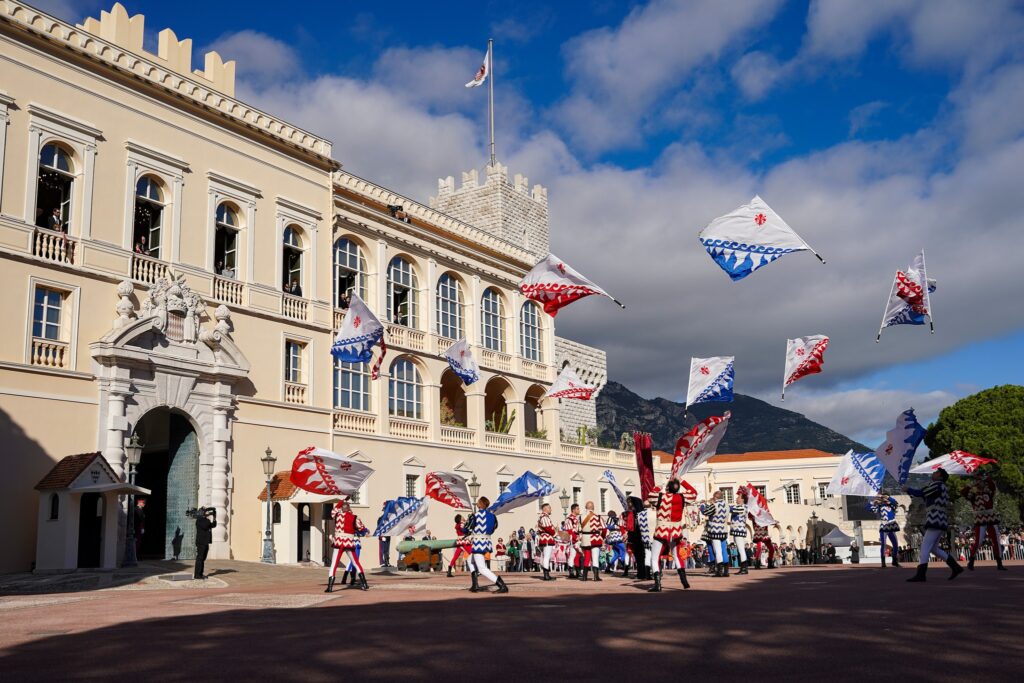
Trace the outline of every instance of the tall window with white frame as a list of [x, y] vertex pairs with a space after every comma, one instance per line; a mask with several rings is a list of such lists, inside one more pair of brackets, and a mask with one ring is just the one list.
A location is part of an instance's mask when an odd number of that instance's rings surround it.
[[215, 225], [214, 260], [215, 273], [223, 277], [233, 279], [237, 278], [238, 260], [238, 233], [240, 226], [237, 209], [228, 203], [222, 203], [216, 208]]
[[303, 246], [301, 230], [298, 226], [292, 225], [285, 228], [283, 235], [282, 272], [283, 289], [286, 293], [299, 297], [303, 296], [302, 287]]
[[504, 328], [502, 299], [499, 293], [492, 288], [488, 288], [484, 293], [481, 299], [481, 333], [482, 343], [485, 348], [499, 352], [504, 350]]
[[146, 175], [137, 180], [134, 212], [133, 249], [135, 253], [160, 259], [163, 239], [163, 222], [165, 206], [163, 199], [164, 193], [159, 180], [152, 176]]
[[800, 483], [791, 483], [785, 486], [786, 502], [790, 504], [798, 504], [801, 502], [800, 495]]
[[572, 487], [572, 504], [581, 504], [582, 491], [582, 487]]
[[390, 322], [407, 327], [414, 328], [418, 327], [418, 309], [417, 292], [418, 282], [416, 274], [411, 263], [400, 256], [396, 256], [390, 262], [387, 275], [387, 317]]
[[75, 175], [70, 153], [59, 145], [54, 143], [49, 143], [43, 147], [40, 155], [38, 171], [36, 211], [36, 226], [60, 232], [68, 232], [71, 215], [71, 205]]
[[405, 491], [407, 497], [418, 497], [418, 487], [419, 475], [411, 474], [406, 474], [405, 478], [406, 484]]
[[824, 482], [819, 482], [817, 486], [818, 490], [818, 497], [819, 501], [823, 501], [831, 498], [834, 496], [827, 491], [829, 483]]
[[599, 492], [600, 510], [602, 513], [606, 513], [608, 510], [607, 502], [608, 502], [607, 498], [608, 490], [605, 488], [600, 488]]
[[423, 419], [422, 392], [422, 382], [420, 374], [414, 363], [406, 358], [399, 358], [392, 364], [389, 382], [389, 414], [393, 416], [419, 420]]
[[767, 485], [755, 485], [754, 488], [761, 496], [767, 500]]
[[[303, 355], [305, 345], [298, 341], [292, 340], [286, 340], [285, 345], [285, 378], [286, 385], [300, 385], [304, 384]], [[288, 391], [292, 391], [289, 387]]]
[[458, 340], [463, 337], [463, 297], [461, 285], [458, 280], [449, 273], [443, 273], [439, 279], [437, 285], [437, 310], [436, 331], [439, 336], [454, 340]]
[[359, 411], [370, 411], [371, 385], [369, 363], [349, 363], [334, 359], [334, 408]]
[[366, 296], [365, 285], [367, 268], [365, 258], [358, 244], [346, 238], [340, 238], [334, 244], [335, 291], [335, 306], [340, 309], [347, 309], [350, 298], [353, 293], [365, 300]]
[[723, 494], [723, 498], [727, 503], [732, 504], [735, 502], [735, 493], [733, 487], [721, 487]]
[[64, 301], [64, 293], [44, 286], [36, 286], [34, 300], [32, 336], [36, 338], [52, 341], [63, 341], [62, 332], [62, 312]]
[[528, 301], [522, 306], [520, 314], [520, 352], [522, 357], [527, 360], [538, 362], [543, 361], [541, 339], [541, 320], [539, 307], [533, 301]]

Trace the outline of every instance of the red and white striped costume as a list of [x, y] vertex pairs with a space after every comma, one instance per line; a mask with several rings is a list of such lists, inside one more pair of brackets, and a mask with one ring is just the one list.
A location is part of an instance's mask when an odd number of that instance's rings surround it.
[[456, 523], [454, 527], [456, 535], [456, 541], [455, 545], [456, 549], [466, 554], [471, 554], [471, 540], [464, 529], [462, 523]]
[[335, 525], [333, 544], [336, 549], [355, 551], [357, 544], [357, 534], [363, 534], [367, 529], [356, 515], [350, 511], [346, 512], [341, 509], [340, 505], [335, 505], [331, 512]]
[[578, 547], [581, 529], [581, 525], [580, 516], [573, 514], [571, 514], [566, 518], [565, 529], [569, 536], [570, 544], [574, 547]]
[[581, 546], [585, 548], [600, 548], [603, 544], [603, 536], [605, 532], [605, 527], [600, 515], [588, 510], [582, 521], [581, 530]]
[[540, 547], [554, 546], [556, 543], [555, 535], [556, 529], [550, 515], [542, 514], [539, 518], [537, 525], [537, 529], [539, 534], [539, 538], [538, 543]]
[[656, 488], [652, 493], [653, 496], [656, 491], [659, 496], [657, 507], [656, 525], [653, 537], [665, 543], [671, 543], [683, 538], [685, 523], [684, 511], [685, 503], [682, 494], [666, 492]]

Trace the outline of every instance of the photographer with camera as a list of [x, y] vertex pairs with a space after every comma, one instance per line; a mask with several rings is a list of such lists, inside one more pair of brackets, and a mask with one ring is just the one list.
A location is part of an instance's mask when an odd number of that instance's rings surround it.
[[205, 580], [207, 577], [204, 572], [206, 559], [209, 551], [209, 547], [212, 542], [212, 529], [217, 526], [215, 508], [210, 507], [195, 509], [196, 540], [196, 559], [193, 578]]

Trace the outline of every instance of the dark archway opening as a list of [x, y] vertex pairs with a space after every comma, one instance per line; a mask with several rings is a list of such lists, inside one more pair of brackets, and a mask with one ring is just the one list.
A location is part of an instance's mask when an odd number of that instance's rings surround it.
[[78, 550], [78, 569], [101, 567], [102, 547], [102, 536], [104, 513], [104, 501], [101, 494], [89, 492], [81, 495], [79, 525]]

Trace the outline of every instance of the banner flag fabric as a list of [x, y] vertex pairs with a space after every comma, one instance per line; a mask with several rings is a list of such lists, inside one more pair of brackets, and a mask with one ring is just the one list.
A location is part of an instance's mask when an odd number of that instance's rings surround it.
[[925, 429], [918, 422], [912, 408], [900, 414], [895, 427], [887, 432], [886, 439], [875, 451], [875, 455], [885, 468], [901, 486], [906, 483], [915, 452], [925, 435]]
[[747, 500], [746, 505], [748, 514], [752, 516], [756, 524], [765, 527], [773, 525], [777, 523], [775, 519], [771, 514], [769, 509], [768, 502], [752, 484], [748, 483], [746, 486], [747, 492]]
[[596, 390], [596, 387], [585, 384], [579, 378], [571, 366], [566, 365], [552, 384], [545, 397], [584, 400], [590, 400], [593, 394]]
[[482, 61], [481, 65], [470, 82], [465, 83], [465, 88], [473, 88], [482, 86], [486, 82], [491, 70], [491, 55], [490, 48], [488, 48]]
[[491, 505], [488, 509], [495, 515], [510, 511], [527, 504], [532, 500], [550, 495], [555, 489], [555, 484], [527, 470], [523, 475], [512, 481]]
[[467, 386], [472, 384], [479, 380], [479, 367], [466, 338], [462, 338], [451, 345], [445, 354], [445, 358], [453, 371], [463, 382]]
[[715, 454], [718, 446], [725, 434], [732, 412], [726, 411], [723, 416], [712, 416], [698, 423], [684, 436], [677, 441], [670, 478], [679, 479], [695, 467], [705, 462]]
[[686, 408], [692, 405], [709, 402], [733, 402], [734, 368], [734, 357], [711, 357], [709, 358], [691, 358], [691, 362], [686, 403]]
[[814, 335], [805, 337], [787, 340], [787, 346], [784, 381], [782, 392], [782, 399], [785, 399], [785, 388], [794, 382], [808, 375], [820, 373], [824, 362], [823, 355], [829, 344], [829, 338], [824, 335]]
[[327, 450], [311, 446], [299, 452], [293, 461], [289, 479], [296, 487], [311, 493], [329, 496], [350, 496], [356, 493], [374, 471], [371, 467], [354, 459], [359, 451], [354, 452], [348, 456], [342, 456]]
[[458, 474], [451, 472], [436, 471], [428, 473], [425, 478], [425, 490], [426, 496], [457, 509], [472, 509], [472, 503], [468, 489], [468, 485], [465, 478]]
[[540, 304], [550, 316], [555, 317], [559, 309], [581, 298], [595, 294], [607, 297], [623, 308], [625, 307], [604, 290], [553, 254], [549, 255], [537, 263], [519, 284], [519, 288], [525, 297]]
[[827, 492], [832, 495], [842, 495], [875, 496], [880, 492], [885, 474], [885, 467], [873, 453], [856, 453], [851, 449], [844, 456], [827, 488]]
[[352, 363], [367, 363], [372, 359], [372, 347], [379, 343], [381, 347], [381, 353], [371, 370], [371, 377], [376, 380], [379, 376], [379, 370], [387, 350], [384, 340], [384, 326], [361, 299], [353, 292], [350, 298], [350, 303], [331, 349], [331, 354], [340, 361]]
[[942, 467], [949, 475], [971, 475], [980, 467], [986, 464], [996, 463], [997, 460], [979, 456], [960, 450], [955, 450], [950, 453], [926, 461], [911, 469], [909, 473], [920, 474], [929, 474]]
[[427, 514], [427, 498], [400, 497], [393, 500], [386, 501], [382, 515], [378, 518], [375, 530], [372, 535], [379, 538], [383, 536], [401, 538], [410, 535], [414, 536], [421, 531], [425, 530]]
[[876, 341], [880, 339], [883, 330], [888, 327], [899, 325], [923, 325], [927, 322], [931, 325], [934, 332], [930, 302], [930, 294], [936, 290], [936, 281], [927, 277], [924, 251], [922, 250], [914, 259], [906, 271], [896, 271]]

